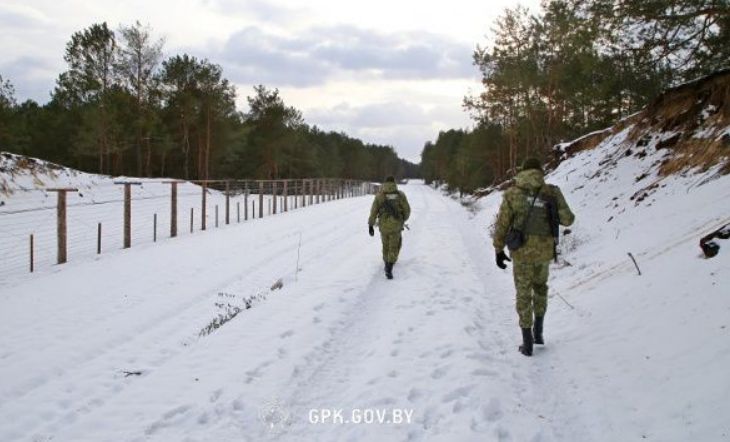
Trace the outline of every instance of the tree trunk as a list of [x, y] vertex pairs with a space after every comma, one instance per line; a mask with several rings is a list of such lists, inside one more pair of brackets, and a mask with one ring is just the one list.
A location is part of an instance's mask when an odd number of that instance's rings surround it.
[[151, 148], [151, 142], [150, 137], [147, 137], [146, 142], [146, 156], [145, 169], [145, 173], [147, 177], [152, 177], [151, 166], [152, 153]]
[[211, 145], [211, 114], [210, 103], [207, 108], [206, 134], [205, 162], [204, 170], [205, 174], [205, 180], [209, 179], [209, 164]]

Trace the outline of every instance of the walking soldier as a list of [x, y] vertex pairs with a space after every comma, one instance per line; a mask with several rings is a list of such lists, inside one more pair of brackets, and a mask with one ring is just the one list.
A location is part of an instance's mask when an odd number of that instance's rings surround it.
[[388, 176], [375, 198], [372, 205], [368, 222], [368, 229], [370, 236], [374, 236], [374, 226], [377, 220], [381, 236], [383, 260], [385, 264], [385, 273], [388, 280], [393, 278], [393, 267], [397, 260], [402, 243], [402, 232], [405, 221], [410, 217], [410, 207], [404, 193], [397, 188], [394, 177]]
[[[544, 174], [539, 160], [531, 158], [524, 161], [521, 171], [516, 176], [514, 186], [505, 191], [497, 218], [493, 236], [493, 245], [495, 249], [497, 266], [505, 270], [505, 262], [514, 260], [513, 274], [516, 291], [516, 308], [524, 342], [519, 348], [520, 352], [527, 356], [532, 356], [533, 344], [544, 344], [543, 333], [543, 324], [547, 305], [549, 265], [551, 259], [556, 259], [556, 249], [559, 225], [570, 226], [574, 220], [574, 215], [568, 206], [562, 193], [558, 187], [544, 182]], [[504, 252], [505, 245], [510, 251], [511, 260]]]

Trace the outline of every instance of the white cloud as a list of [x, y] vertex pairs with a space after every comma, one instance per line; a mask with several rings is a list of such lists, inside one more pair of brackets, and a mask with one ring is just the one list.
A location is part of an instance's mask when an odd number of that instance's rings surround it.
[[[370, 0], [366, 2], [345, 2], [337, 0], [310, 0], [306, 2], [275, 0], [191, 0], [182, 2], [167, 0], [3, 0], [0, 4], [0, 45], [3, 49], [0, 72], [15, 84], [19, 101], [29, 98], [46, 101], [57, 76], [65, 67], [62, 57], [65, 46], [72, 33], [104, 20], [113, 28], [138, 21], [150, 24], [158, 36], [166, 39], [165, 54], [169, 56], [186, 52], [222, 65], [225, 76], [238, 86], [238, 103], [243, 107], [251, 85], [259, 84], [280, 88], [285, 102], [302, 110], [308, 122], [330, 130], [342, 130], [365, 141], [394, 145], [402, 156], [417, 161], [424, 142], [435, 138], [439, 130], [470, 125], [469, 119], [461, 108], [462, 96], [481, 87], [476, 79], [477, 71], [471, 64], [471, 53], [477, 43], [483, 44], [495, 18], [506, 7], [517, 6], [514, 0], [427, 2], [411, 0]], [[519, 0], [535, 9], [539, 0]]]

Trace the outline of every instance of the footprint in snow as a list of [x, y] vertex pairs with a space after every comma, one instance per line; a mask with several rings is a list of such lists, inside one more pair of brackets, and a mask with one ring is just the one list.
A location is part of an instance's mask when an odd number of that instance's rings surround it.
[[244, 409], [244, 402], [240, 398], [232, 401], [231, 406], [231, 408], [235, 411], [240, 411]]
[[409, 392], [407, 398], [408, 402], [413, 402], [423, 397], [424, 393], [422, 390], [416, 388], [412, 388]]
[[469, 392], [473, 390], [474, 386], [472, 385], [464, 386], [456, 389], [445, 395], [442, 399], [444, 403], [453, 401], [459, 398], [467, 396]]
[[280, 338], [283, 339], [290, 337], [294, 334], [294, 331], [292, 330], [288, 330], [280, 335]]
[[441, 367], [439, 368], [438, 368], [432, 372], [431, 377], [434, 379], [439, 379], [443, 377], [448, 371], [448, 367]]
[[501, 405], [499, 399], [495, 398], [491, 398], [488, 404], [484, 405], [481, 410], [482, 415], [485, 420], [489, 422], [495, 422], [503, 417], [503, 413], [501, 409]]
[[209, 420], [209, 414], [206, 412], [205, 412], [199, 416], [197, 420], [198, 424], [203, 425], [204, 425], [208, 424]]
[[498, 373], [492, 370], [486, 369], [476, 369], [471, 372], [472, 375], [475, 376], [494, 377], [498, 376]]

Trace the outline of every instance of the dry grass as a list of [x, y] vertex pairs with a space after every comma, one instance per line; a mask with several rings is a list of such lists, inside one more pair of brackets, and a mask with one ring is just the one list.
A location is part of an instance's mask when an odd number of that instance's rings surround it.
[[547, 162], [547, 170], [555, 169], [559, 163], [583, 151], [594, 149], [601, 143], [608, 138], [620, 132], [629, 126], [635, 124], [638, 120], [641, 114], [634, 114], [621, 120], [611, 127], [582, 136], [566, 145], [561, 152], [555, 152], [559, 155]]
[[[655, 134], [665, 134], [664, 140], [657, 143], [657, 149], [667, 149], [672, 152], [661, 165], [659, 171], [660, 175], [665, 176], [696, 168], [702, 172], [720, 164], [722, 174], [730, 173], [730, 135], [721, 136], [721, 131], [730, 126], [730, 71], [726, 70], [701, 79], [669, 90], [657, 98], [638, 115], [639, 121], [629, 135], [628, 139], [635, 142], [637, 146], [645, 145]], [[706, 132], [701, 138], [696, 136], [698, 131]]]

